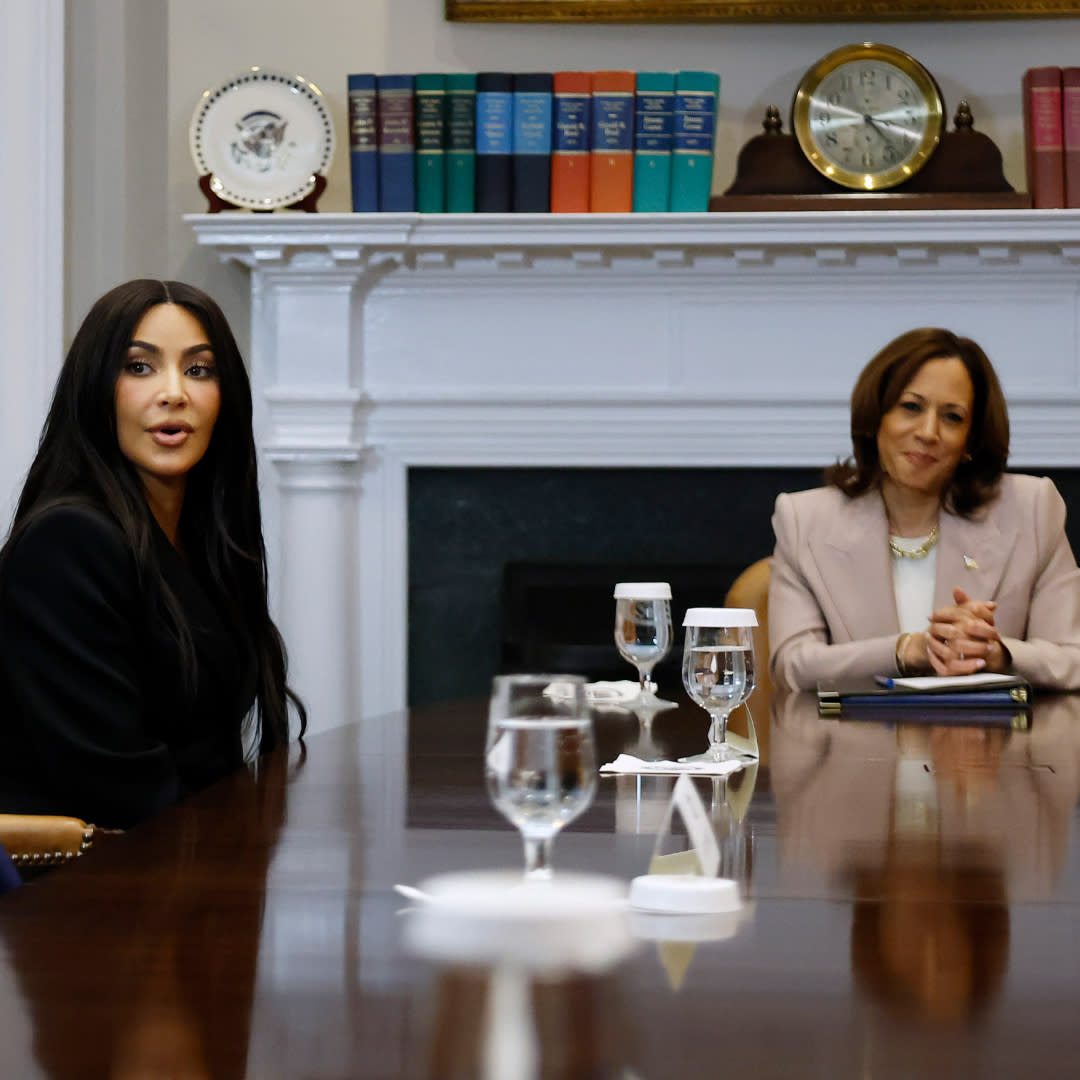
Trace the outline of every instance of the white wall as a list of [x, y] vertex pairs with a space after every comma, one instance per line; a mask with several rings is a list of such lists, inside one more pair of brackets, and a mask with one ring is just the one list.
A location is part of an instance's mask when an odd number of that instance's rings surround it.
[[66, 272], [67, 307], [65, 346], [93, 301], [112, 286], [134, 277], [159, 277], [167, 275], [168, 231], [168, 149], [171, 138], [167, 117], [168, 53], [166, 0], [67, 0], [67, 38], [66, 153], [71, 166], [67, 171]]
[[758, 132], [766, 104], [776, 103], [786, 115], [799, 78], [814, 60], [837, 46], [858, 40], [880, 40], [910, 51], [938, 77], [951, 115], [960, 97], [970, 100], [978, 128], [993, 137], [1004, 153], [1007, 175], [1016, 188], [1024, 188], [1020, 80], [1026, 67], [1075, 61], [1080, 19], [936, 23], [628, 25], [486, 24], [446, 23], [441, 0], [308, 0], [299, 7], [290, 0], [173, 0], [169, 4], [169, 158], [170, 266], [175, 273], [223, 290], [225, 303], [243, 311], [241, 271], [215, 268], [212, 254], [194, 251], [190, 232], [179, 219], [182, 212], [205, 209], [186, 144], [187, 126], [201, 91], [253, 64], [283, 68], [311, 79], [327, 94], [337, 126], [339, 148], [321, 209], [349, 210], [345, 85], [348, 72], [446, 70], [673, 69], [700, 68], [720, 72], [722, 80], [716, 189], [721, 191], [734, 177], [735, 155], [744, 141]]
[[0, 535], [4, 535], [25, 470], [29, 465], [59, 362], [63, 312], [64, 54], [64, 0], [0, 0], [0, 97], [6, 109], [0, 132], [0, 320], [5, 341], [0, 353]]

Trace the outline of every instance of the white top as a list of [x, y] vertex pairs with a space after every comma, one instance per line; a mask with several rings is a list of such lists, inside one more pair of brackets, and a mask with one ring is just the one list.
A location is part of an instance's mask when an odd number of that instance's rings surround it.
[[682, 626], [723, 627], [757, 627], [758, 623], [756, 612], [752, 609], [740, 608], [691, 608], [687, 610]]
[[623, 582], [615, 585], [614, 598], [619, 599], [672, 599], [670, 584], [665, 582]]
[[[934, 546], [924, 559], [910, 559], [892, 555], [892, 576], [900, 633], [918, 633], [926, 630], [933, 610], [938, 546]], [[892, 536], [891, 541], [905, 550], [916, 550], [926, 542], [927, 537], [911, 538]]]

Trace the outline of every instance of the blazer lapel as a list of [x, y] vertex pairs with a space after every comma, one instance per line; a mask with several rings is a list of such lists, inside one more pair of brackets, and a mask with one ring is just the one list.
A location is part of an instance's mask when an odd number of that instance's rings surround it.
[[898, 622], [888, 544], [888, 526], [883, 502], [878, 492], [871, 492], [846, 502], [841, 513], [836, 515], [827, 533], [817, 542], [811, 537], [809, 542], [826, 582], [829, 596], [835, 606], [835, 615], [847, 631], [849, 640], [861, 640], [897, 632]]
[[953, 605], [953, 587], [960, 586], [972, 599], [989, 600], [996, 595], [1010, 553], [1015, 542], [1018, 524], [1000, 525], [991, 514], [976, 522], [945, 513], [941, 514], [941, 532], [936, 573], [935, 594], [935, 608]]

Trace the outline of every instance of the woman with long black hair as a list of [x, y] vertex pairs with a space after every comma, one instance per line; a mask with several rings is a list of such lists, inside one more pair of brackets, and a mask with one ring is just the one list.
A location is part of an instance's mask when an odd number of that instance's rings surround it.
[[269, 613], [249, 381], [233, 335], [219, 306], [202, 291], [182, 283], [138, 279], [116, 287], [96, 302], [78, 331], [63, 365], [43, 432], [0, 557], [0, 812], [72, 814], [101, 826], [128, 827], [237, 768], [250, 753], [268, 751], [288, 740], [290, 702], [304, 731], [306, 710], [287, 686], [285, 649]]

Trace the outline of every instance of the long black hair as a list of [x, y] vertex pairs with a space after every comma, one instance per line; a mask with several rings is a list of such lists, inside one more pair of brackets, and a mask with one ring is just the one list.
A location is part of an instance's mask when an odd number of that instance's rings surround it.
[[220, 307], [201, 290], [181, 282], [138, 279], [115, 287], [95, 302], [75, 336], [60, 373], [35, 458], [28, 473], [0, 561], [34, 519], [51, 506], [72, 501], [92, 502], [114, 518], [130, 543], [149, 609], [161, 611], [179, 644], [189, 684], [195, 682], [191, 627], [162, 574], [154, 546], [154, 520], [137, 471], [119, 448], [114, 390], [138, 322], [151, 307], [170, 303], [183, 307], [199, 321], [212, 347], [220, 390], [220, 409], [207, 452], [188, 475], [179, 531], [186, 553], [250, 657], [256, 673], [256, 707], [251, 717], [260, 751], [270, 750], [289, 739], [289, 702], [296, 708], [302, 734], [306, 727], [306, 709], [286, 684], [286, 651], [268, 610], [266, 559], [258, 491], [250, 382], [235, 339]]

